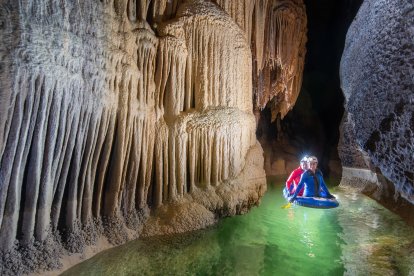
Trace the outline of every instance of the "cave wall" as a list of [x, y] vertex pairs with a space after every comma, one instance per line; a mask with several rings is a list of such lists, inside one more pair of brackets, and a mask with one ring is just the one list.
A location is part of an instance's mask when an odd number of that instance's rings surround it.
[[252, 112], [271, 102], [275, 114], [285, 114], [293, 105], [299, 92], [305, 51], [306, 18], [302, 1], [250, 0], [209, 2], [201, 0], [179, 1], [92, 0], [80, 1], [33, 0], [6, 0], [0, 2], [0, 163], [0, 237], [2, 274], [18, 274], [60, 267], [59, 256], [83, 251], [104, 236], [112, 244], [119, 244], [140, 236], [188, 231], [210, 225], [219, 217], [243, 213], [259, 201], [266, 189], [262, 150], [255, 137], [256, 121]]
[[302, 82], [304, 63], [306, 51], [307, 31], [307, 21], [305, 5], [302, 0], [255, 0], [251, 1], [241, 0], [214, 0], [219, 6], [223, 8], [244, 31], [246, 39], [250, 44], [253, 57], [253, 92], [254, 110], [257, 115], [267, 106], [272, 110], [272, 122], [279, 115], [283, 118], [293, 107], [299, 94]]
[[[345, 114], [342, 121], [339, 151], [342, 163], [344, 167], [342, 183], [355, 186], [374, 185], [387, 201], [394, 201], [401, 197], [414, 205], [414, 66], [414, 6], [412, 1], [379, 1], [365, 0], [347, 34], [346, 42], [341, 63], [341, 83], [345, 98]], [[387, 185], [388, 181], [394, 185]]]

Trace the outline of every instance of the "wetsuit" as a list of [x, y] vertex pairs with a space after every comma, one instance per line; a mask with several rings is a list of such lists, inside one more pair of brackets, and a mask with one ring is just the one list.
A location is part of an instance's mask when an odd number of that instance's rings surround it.
[[293, 201], [299, 194], [298, 190], [299, 191], [304, 187], [303, 197], [320, 197], [329, 198], [333, 197], [329, 192], [327, 187], [323, 179], [322, 172], [318, 169], [314, 173], [310, 170], [308, 170], [302, 174], [299, 184], [298, 184], [295, 192], [289, 201]]
[[[286, 182], [286, 187], [289, 192], [290, 196], [291, 195], [296, 191], [297, 185], [299, 182], [302, 174], [303, 174], [304, 171], [300, 166], [294, 170], [290, 175]], [[301, 191], [299, 191], [298, 195], [301, 196], [303, 195], [303, 187]]]

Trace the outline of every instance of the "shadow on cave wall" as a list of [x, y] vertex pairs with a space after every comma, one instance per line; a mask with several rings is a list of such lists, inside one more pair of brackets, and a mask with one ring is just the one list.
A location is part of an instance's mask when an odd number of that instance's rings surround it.
[[300, 158], [305, 154], [313, 154], [319, 158], [319, 165], [326, 176], [340, 177], [341, 171], [341, 166], [337, 151], [339, 136], [339, 127], [344, 110], [343, 104], [344, 98], [340, 87], [339, 66], [345, 40], [346, 33], [363, 0], [347, 0], [335, 1], [325, 0], [317, 1], [305, 0], [308, 20], [308, 39], [302, 88], [294, 107], [283, 119], [278, 118], [272, 123], [271, 119], [270, 110], [267, 106], [262, 112], [258, 123], [257, 136], [265, 151], [265, 168], [268, 175], [289, 173], [291, 169], [296, 167]]

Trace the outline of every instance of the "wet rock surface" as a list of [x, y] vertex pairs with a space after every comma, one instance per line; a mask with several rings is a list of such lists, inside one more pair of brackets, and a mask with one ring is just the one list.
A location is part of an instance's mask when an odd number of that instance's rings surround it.
[[395, 191], [409, 202], [414, 203], [414, 78], [414, 45], [413, 38], [414, 22], [413, 3], [409, 1], [373, 1], [369, 0], [364, 2], [348, 32], [344, 51], [341, 63], [341, 82], [346, 101], [345, 106], [346, 112], [342, 125], [342, 141], [339, 147], [341, 159], [344, 165], [359, 168], [366, 168], [373, 171], [376, 166], [385, 177], [395, 185]]
[[271, 100], [273, 114], [285, 114], [293, 105], [299, 92], [306, 40], [306, 18], [302, 1], [205, 1], [200, 0], [180, 1], [117, 0], [105, 1], [19, 1], [7, 0], [0, 3], [0, 167], [0, 242], [2, 263], [1, 274], [11, 275], [59, 268], [60, 257], [69, 255], [87, 257], [87, 249], [105, 240], [94, 252], [139, 237], [147, 221], [162, 207], [176, 217], [176, 225], [167, 224], [165, 233], [188, 231], [214, 223], [219, 217], [244, 213], [259, 202], [266, 188], [262, 150], [255, 137], [256, 122], [252, 110], [261, 108]]

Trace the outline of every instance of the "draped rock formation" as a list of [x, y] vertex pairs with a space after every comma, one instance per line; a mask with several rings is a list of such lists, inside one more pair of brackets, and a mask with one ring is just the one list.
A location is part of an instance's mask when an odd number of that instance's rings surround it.
[[[342, 86], [346, 100], [345, 113], [341, 128], [342, 135], [339, 148], [340, 155], [344, 169], [342, 183], [361, 186], [361, 182], [370, 183], [374, 185], [380, 194], [379, 198], [383, 197], [394, 202], [400, 196], [414, 205], [414, 66], [414, 21], [413, 4], [405, 1], [368, 1], [363, 3], [355, 20], [348, 31], [345, 48], [341, 63], [341, 78]], [[389, 180], [394, 184], [389, 187]]]
[[137, 236], [182, 232], [204, 227], [215, 222], [218, 217], [244, 213], [259, 201], [266, 189], [262, 150], [255, 137], [256, 122], [253, 112], [272, 101], [274, 112], [283, 116], [295, 102], [299, 89], [303, 67], [306, 20], [302, 1], [216, 1], [219, 5], [206, 0], [173, 1], [161, 0], [108, 0], [102, 1], [6, 0], [0, 2], [0, 163], [0, 237], [2, 274], [17, 274], [59, 267], [59, 256], [83, 251], [103, 237], [113, 244], [119, 244]]
[[254, 0], [250, 1], [242, 0], [229, 1], [225, 0], [213, 0], [224, 9], [245, 32], [246, 39], [251, 43], [253, 57], [254, 107], [256, 111], [261, 110], [269, 104], [272, 112], [272, 121], [274, 121], [279, 113], [282, 119], [288, 111], [292, 109], [300, 92], [306, 47], [306, 14], [305, 7], [302, 1], [292, 0], [281, 0], [277, 1], [267, 0]]

